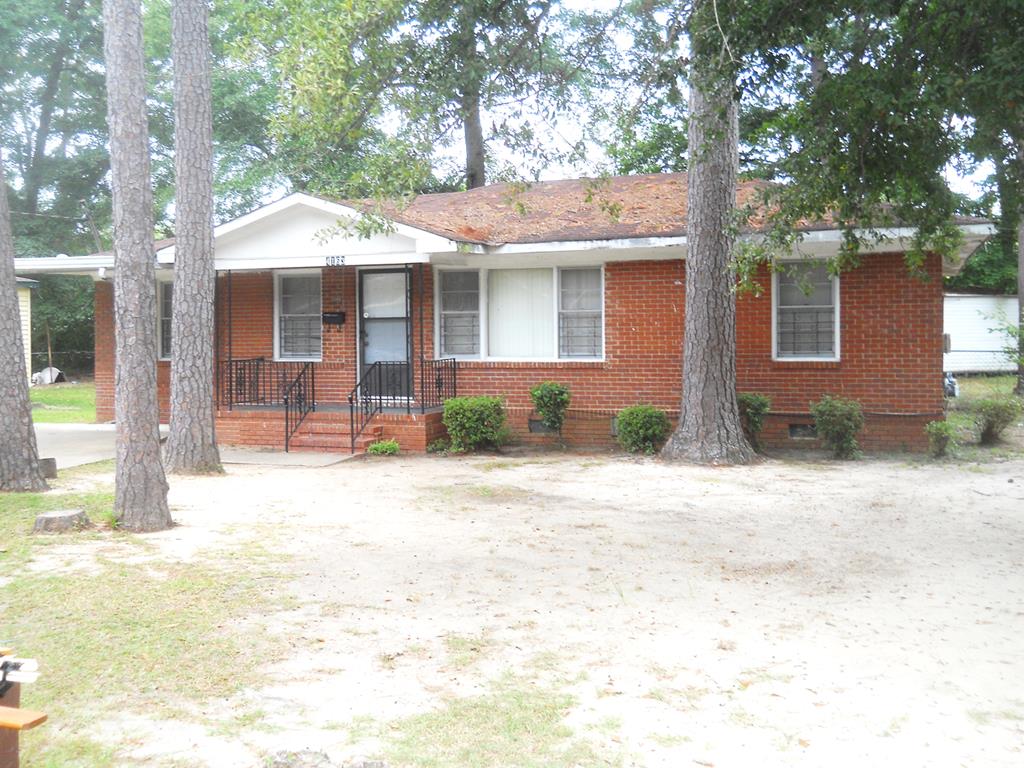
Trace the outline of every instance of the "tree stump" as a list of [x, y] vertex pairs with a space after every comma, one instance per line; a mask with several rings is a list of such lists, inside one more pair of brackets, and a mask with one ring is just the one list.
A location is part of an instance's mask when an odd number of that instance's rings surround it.
[[40, 514], [36, 519], [33, 528], [33, 533], [59, 533], [71, 530], [78, 530], [91, 527], [91, 522], [85, 513], [81, 510], [56, 510]]

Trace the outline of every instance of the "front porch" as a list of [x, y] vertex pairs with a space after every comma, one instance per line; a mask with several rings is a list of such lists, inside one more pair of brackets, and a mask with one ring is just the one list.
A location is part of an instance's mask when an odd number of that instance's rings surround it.
[[454, 358], [434, 359], [421, 358], [415, 361], [374, 361], [364, 368], [358, 381], [342, 401], [318, 398], [317, 379], [322, 363], [280, 361], [259, 357], [221, 361], [217, 366], [216, 396], [218, 428], [223, 442], [280, 447], [287, 451], [293, 449], [346, 450], [355, 452], [374, 440], [395, 438], [409, 450], [425, 450], [427, 444], [443, 434], [443, 427], [439, 427], [444, 401], [457, 395], [457, 362]]
[[[432, 273], [425, 264], [394, 264], [359, 267], [340, 265], [314, 269], [222, 270], [218, 276], [216, 303], [216, 400], [219, 419], [250, 426], [262, 444], [283, 448], [333, 448], [354, 451], [381, 435], [381, 418], [386, 414], [392, 427], [401, 420], [413, 425], [424, 422], [423, 417], [441, 409], [445, 400], [457, 394], [457, 362], [452, 358], [436, 359], [433, 351]], [[235, 440], [235, 430], [227, 426], [223, 440]], [[425, 437], [411, 440], [423, 450]], [[254, 444], [242, 434], [236, 435], [245, 444]], [[406, 429], [401, 436], [412, 439]]]

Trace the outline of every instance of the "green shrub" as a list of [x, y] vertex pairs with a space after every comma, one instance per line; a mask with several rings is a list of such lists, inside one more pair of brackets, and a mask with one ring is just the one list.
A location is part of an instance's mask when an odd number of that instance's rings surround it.
[[395, 455], [399, 453], [400, 449], [398, 441], [394, 439], [388, 439], [384, 440], [379, 440], [368, 445], [367, 452], [371, 455]]
[[568, 386], [555, 382], [547, 381], [534, 386], [530, 391], [531, 400], [544, 425], [560, 434], [571, 399], [571, 394]]
[[857, 433], [862, 429], [864, 422], [861, 406], [857, 401], [835, 398], [825, 395], [821, 400], [811, 405], [811, 412], [815, 421], [816, 432], [836, 458], [851, 459], [861, 455], [856, 438]]
[[746, 435], [755, 451], [760, 449], [760, 443], [759, 436], [763, 428], [764, 418], [770, 409], [771, 401], [768, 396], [756, 393], [739, 393], [737, 396], [742, 426]]
[[659, 450], [669, 433], [670, 423], [666, 413], [652, 406], [644, 405], [636, 405], [624, 409], [618, 413], [617, 420], [618, 442], [628, 452], [652, 454]]
[[925, 427], [925, 431], [928, 437], [930, 454], [934, 457], [939, 458], [943, 457], [955, 449], [958, 443], [957, 430], [953, 424], [945, 420], [937, 420], [928, 423]]
[[1005, 429], [1012, 424], [1020, 417], [1022, 410], [1022, 402], [1014, 397], [994, 397], [984, 399], [976, 402], [975, 407], [980, 435], [980, 444], [987, 445], [997, 442]]
[[427, 444], [426, 449], [427, 453], [443, 453], [449, 450], [450, 446], [450, 442], [448, 438], [441, 437], [434, 440]]
[[495, 397], [475, 396], [477, 397], [456, 397], [445, 401], [443, 419], [450, 438], [450, 449], [456, 453], [501, 446], [507, 440], [510, 434], [505, 426], [506, 415], [501, 398]]

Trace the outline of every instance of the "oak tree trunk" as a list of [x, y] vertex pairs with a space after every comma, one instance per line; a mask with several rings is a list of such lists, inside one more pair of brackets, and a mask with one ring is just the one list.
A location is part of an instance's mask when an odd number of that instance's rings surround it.
[[[736, 343], [734, 275], [730, 265], [734, 240], [734, 214], [738, 160], [738, 128], [735, 78], [713, 34], [691, 34], [691, 47], [688, 196], [682, 400], [679, 424], [662, 450], [663, 458], [709, 464], [749, 463], [755, 455], [742, 430], [736, 394]], [[700, 4], [693, 11], [698, 19]]]
[[214, 413], [214, 309], [215, 273], [213, 246], [213, 174], [212, 95], [207, 0], [173, 0], [172, 5], [172, 44], [174, 79], [176, 198], [175, 276], [173, 293], [170, 431], [164, 455], [168, 471], [182, 473], [205, 473], [222, 471], [216, 443]]
[[14, 249], [2, 157], [0, 155], [0, 436], [0, 491], [42, 491], [48, 488], [40, 469], [28, 387], [28, 374], [25, 367], [24, 343], [14, 267]]
[[132, 531], [162, 530], [173, 525], [167, 503], [167, 485], [160, 455], [156, 370], [157, 349], [154, 227], [147, 124], [141, 6], [138, 0], [103, 0], [103, 13], [113, 202], [115, 350], [115, 414], [117, 433], [115, 488], [115, 515], [121, 526]]

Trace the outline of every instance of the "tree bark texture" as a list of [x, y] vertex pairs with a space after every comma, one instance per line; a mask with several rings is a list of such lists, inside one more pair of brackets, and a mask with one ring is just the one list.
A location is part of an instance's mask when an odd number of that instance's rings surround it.
[[755, 455], [742, 430], [736, 394], [736, 339], [734, 277], [730, 262], [735, 237], [733, 216], [738, 165], [738, 114], [734, 78], [723, 72], [719, 51], [697, 36], [692, 36], [693, 59], [690, 81], [690, 96], [688, 197], [682, 401], [679, 424], [662, 450], [663, 458], [707, 464], [733, 464], [750, 462]]
[[465, 3], [460, 10], [460, 31], [462, 55], [462, 63], [461, 90], [459, 95], [464, 131], [464, 144], [466, 159], [466, 188], [472, 189], [486, 185], [485, 151], [481, 113], [481, 87], [477, 49], [476, 18], [473, 13], [472, 4]]
[[486, 160], [480, 105], [480, 95], [479, 88], [475, 86], [470, 86], [463, 95], [464, 138], [466, 157], [466, 189], [471, 189], [484, 186], [486, 182], [485, 160]]
[[138, 0], [103, 0], [103, 15], [111, 163], [115, 265], [114, 278], [115, 347], [115, 415], [117, 435], [115, 486], [115, 516], [123, 528], [135, 531], [163, 530], [173, 524], [166, 501], [168, 488], [160, 455], [156, 370], [157, 348], [154, 228], [146, 106], [141, 6]]
[[182, 473], [205, 473], [222, 471], [216, 442], [214, 411], [214, 315], [215, 271], [213, 245], [213, 176], [212, 93], [207, 0], [174, 0], [172, 7], [172, 43], [174, 78], [176, 195], [175, 203], [176, 231], [172, 320], [171, 405], [170, 432], [165, 451], [167, 471]]
[[25, 368], [24, 345], [14, 266], [14, 249], [2, 157], [0, 155], [0, 437], [0, 491], [42, 491], [48, 488], [40, 469], [30, 403], [27, 372]]

